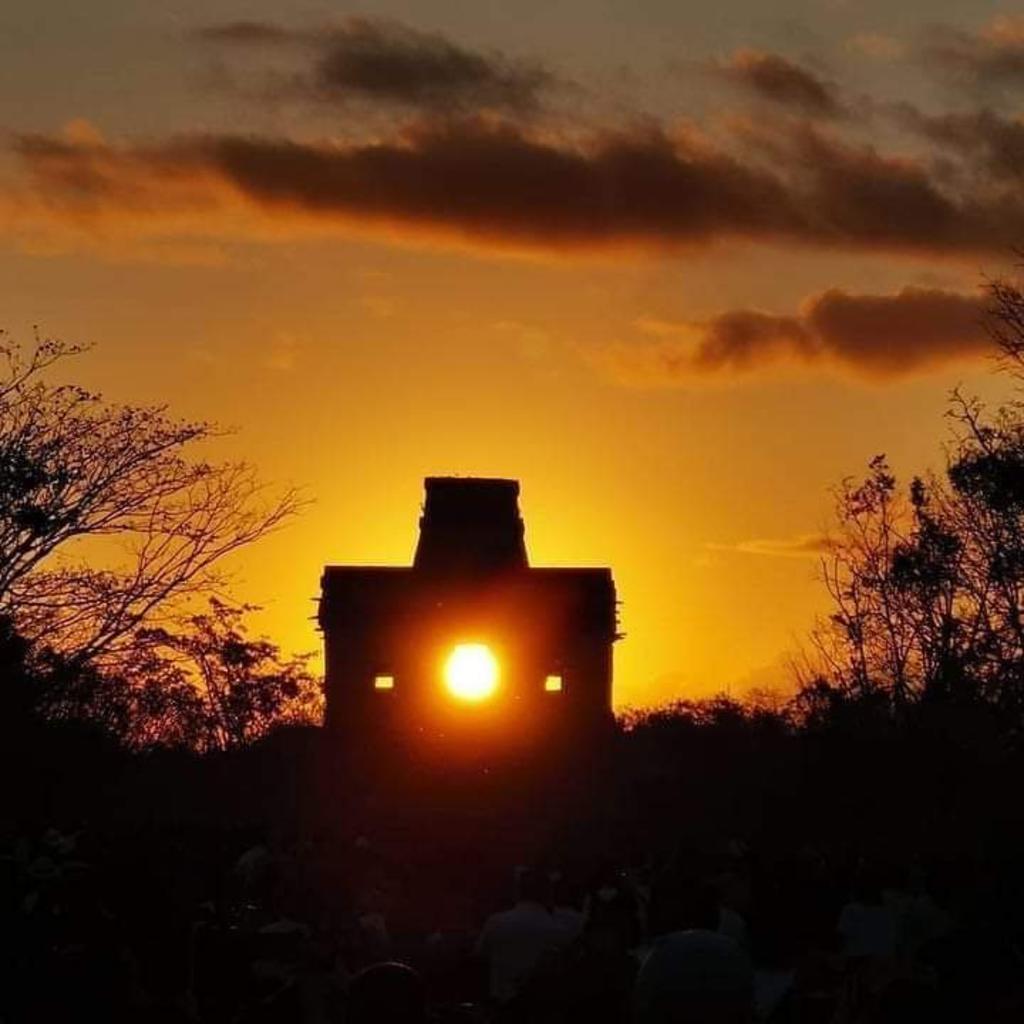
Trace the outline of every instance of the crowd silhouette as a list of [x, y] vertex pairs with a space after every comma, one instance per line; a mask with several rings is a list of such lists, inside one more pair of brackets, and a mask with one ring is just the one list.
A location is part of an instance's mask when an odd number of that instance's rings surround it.
[[379, 848], [368, 836], [276, 834], [252, 828], [136, 825], [98, 831], [92, 827], [11, 831], [3, 838], [3, 1020], [12, 1021], [389, 1022], [493, 1022], [497, 1024], [751, 1022], [1011, 1021], [1024, 1009], [1023, 887], [1019, 859], [978, 849], [974, 856], [885, 856], [879, 847], [750, 841], [721, 835], [597, 858], [580, 850], [527, 865], [501, 864], [503, 848], [479, 848], [480, 861], [431, 865], [412, 848]]

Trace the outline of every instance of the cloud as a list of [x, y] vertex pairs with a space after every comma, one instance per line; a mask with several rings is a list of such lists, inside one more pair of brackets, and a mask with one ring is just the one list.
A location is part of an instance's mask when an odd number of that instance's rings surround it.
[[751, 310], [729, 310], [703, 321], [677, 323], [641, 321], [637, 326], [649, 338], [632, 343], [620, 342], [595, 354], [598, 365], [628, 383], [651, 385], [685, 383], [716, 375], [746, 373], [780, 364], [817, 366], [877, 379], [900, 377], [986, 354], [991, 344], [985, 325], [987, 303], [984, 296], [908, 286], [895, 294], [856, 294], [833, 288], [807, 298], [795, 315], [779, 315]]
[[355, 98], [436, 110], [503, 110], [523, 113], [539, 107], [541, 94], [557, 83], [554, 75], [537, 62], [511, 58], [498, 51], [480, 51], [461, 46], [441, 34], [421, 31], [393, 19], [351, 16], [335, 26], [305, 30], [291, 29], [273, 22], [240, 21], [206, 26], [196, 34], [204, 41], [234, 48], [298, 47], [308, 52], [308, 65], [293, 78], [277, 81], [291, 91], [297, 89], [320, 99], [342, 101]]
[[691, 132], [672, 135], [657, 126], [582, 136], [552, 129], [537, 131], [504, 119], [425, 117], [389, 135], [364, 141], [300, 141], [287, 138], [231, 135], [186, 136], [154, 143], [119, 145], [97, 138], [27, 135], [14, 142], [24, 175], [0, 190], [0, 218], [35, 223], [39, 229], [169, 235], [175, 232], [222, 239], [373, 232], [398, 240], [466, 244], [491, 249], [542, 251], [676, 249], [733, 240], [882, 252], [957, 255], [1007, 251], [1024, 236], [1024, 198], [1018, 191], [952, 187], [921, 161], [886, 155], [804, 125], [738, 137], [732, 152]]
[[306, 35], [271, 22], [249, 20], [235, 20], [201, 27], [192, 34], [203, 41], [232, 46], [257, 46], [290, 44], [304, 39]]
[[974, 33], [958, 28], [943, 26], [932, 29], [920, 49], [920, 55], [927, 66], [959, 86], [971, 86], [982, 90], [1015, 91], [1024, 85], [1024, 16], [1008, 16], [995, 17], [982, 31]]
[[811, 116], [834, 117], [842, 111], [835, 86], [807, 69], [778, 54], [750, 49], [740, 49], [720, 67], [721, 72], [732, 81], [758, 97]]
[[217, 136], [174, 140], [163, 145], [118, 147], [44, 136], [21, 137], [17, 146], [33, 194], [57, 219], [128, 220], [130, 229], [142, 232], [153, 217], [163, 230], [187, 204], [213, 230], [218, 206], [224, 213], [222, 226], [230, 230], [241, 207], [266, 220], [300, 229], [314, 221], [318, 230], [360, 225], [499, 246], [557, 249], [591, 246], [673, 245], [711, 240], [720, 235], [783, 234], [800, 231], [800, 218], [774, 176], [747, 167], [723, 153], [673, 141], [658, 132], [608, 136], [583, 147], [528, 135], [510, 124], [447, 122], [422, 124], [388, 141], [347, 144], [305, 144], [288, 140]]
[[869, 374], [881, 376], [900, 375], [966, 358], [973, 358], [990, 351], [991, 340], [985, 327], [988, 300], [983, 296], [920, 288], [908, 287], [893, 295], [850, 294], [839, 289], [831, 289], [804, 303], [802, 320], [819, 343], [822, 355]]
[[355, 91], [375, 97], [430, 106], [464, 104], [479, 107], [526, 109], [536, 106], [539, 92], [553, 81], [552, 76], [538, 65], [514, 61], [498, 53], [486, 54], [462, 48], [439, 34], [421, 32], [390, 21], [352, 18], [332, 38], [317, 67], [316, 80], [324, 91]]
[[723, 370], [746, 370], [784, 356], [797, 356], [805, 361], [817, 355], [815, 342], [799, 318], [773, 315], [751, 310], [734, 310], [722, 313], [699, 326], [699, 342], [685, 361], [691, 369], [700, 372]]
[[643, 135], [610, 135], [582, 148], [525, 134], [515, 126], [476, 123], [430, 124], [408, 131], [402, 140], [336, 149], [238, 139], [220, 139], [207, 150], [212, 162], [236, 187], [261, 202], [380, 217], [451, 228], [477, 237], [561, 246], [639, 242], [667, 244], [703, 240], [718, 235], [799, 231], [800, 217], [776, 179], [720, 152], [672, 141], [657, 130]]
[[1017, 189], [1024, 169], [1024, 122], [1017, 118], [1006, 117], [990, 109], [983, 109], [965, 113], [929, 114], [909, 104], [899, 104], [894, 109], [897, 118], [906, 127], [916, 132], [939, 148], [944, 154], [952, 156], [967, 166], [985, 175], [993, 182], [1003, 182]]
[[[833, 83], [775, 53], [743, 49], [718, 69], [771, 104], [754, 117], [725, 119], [708, 135], [692, 124], [670, 128], [652, 122], [600, 129], [554, 117], [524, 117], [556, 79], [540, 66], [469, 48], [389, 19], [353, 17], [319, 29], [294, 28], [272, 21], [234, 21], [209, 25], [192, 34], [210, 45], [239, 52], [278, 47], [300, 70], [281, 79], [321, 95], [374, 97], [412, 109], [348, 119], [333, 139], [222, 133], [128, 142], [109, 141], [90, 127], [61, 135], [25, 135], [14, 138], [15, 171], [0, 179], [0, 232], [33, 249], [126, 241], [155, 250], [212, 241], [343, 236], [358, 232], [405, 243], [471, 246], [488, 250], [555, 253], [681, 250], [739, 241], [778, 246], [964, 259], [1007, 254], [1024, 239], [1024, 194], [1018, 186], [1024, 123], [986, 110], [937, 116], [903, 105], [876, 103], [872, 110], [898, 114], [916, 135], [913, 156], [854, 140], [869, 123], [848, 117]], [[719, 328], [759, 352], [799, 334], [792, 324], [746, 313]], [[1024, 44], [1024, 23], [1010, 20], [969, 38], [975, 51], [1007, 53]], [[945, 42], [968, 39], [961, 30], [946, 29]], [[723, 348], [737, 362], [744, 348], [731, 342]]]
[[1024, 209], [1012, 203], [990, 205], [974, 193], [952, 193], [943, 189], [926, 165], [910, 158], [881, 154], [874, 146], [853, 144], [806, 128], [795, 133], [790, 143], [789, 157], [797, 174], [803, 176], [807, 207], [824, 234], [876, 249], [914, 249], [935, 252], [1009, 246], [1009, 230], [1020, 231]]
[[1007, 253], [1024, 238], [1024, 195], [989, 168], [968, 179], [952, 178], [931, 161], [889, 155], [805, 122], [760, 120], [733, 126], [731, 138], [712, 141], [692, 127], [671, 132], [652, 124], [627, 130], [589, 132], [527, 125], [497, 116], [460, 117], [426, 115], [374, 137], [306, 141], [282, 136], [192, 135], [139, 143], [117, 143], [92, 134], [22, 135], [12, 141], [22, 174], [0, 182], [0, 231], [24, 239], [34, 231], [58, 240], [60, 233], [215, 239], [219, 242], [369, 232], [391, 240], [515, 251], [662, 250], [738, 241], [887, 253], [957, 256]]
[[832, 550], [833, 544], [826, 533], [808, 533], [789, 538], [755, 539], [742, 541], [730, 544], [718, 543], [709, 543], [704, 546], [709, 550], [771, 557], [798, 558], [817, 558]]

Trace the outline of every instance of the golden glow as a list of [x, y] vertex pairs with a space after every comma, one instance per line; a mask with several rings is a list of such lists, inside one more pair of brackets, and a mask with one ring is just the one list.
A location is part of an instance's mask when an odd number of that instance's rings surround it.
[[544, 688], [546, 692], [559, 692], [562, 690], [563, 686], [562, 676], [559, 674], [550, 674], [546, 676]]
[[[209, 218], [196, 213], [195, 187], [207, 197], [214, 187], [187, 176], [160, 184], [141, 177], [126, 195], [116, 184], [153, 169], [145, 156], [134, 161], [81, 119], [65, 128], [64, 139], [94, 154], [94, 175], [104, 186], [94, 218], [74, 200], [61, 156], [41, 164], [39, 181], [12, 184], [15, 167], [5, 165], [0, 186], [0, 302], [4, 324], [25, 341], [39, 322], [44, 335], [95, 343], [88, 355], [54, 367], [52, 380], [78, 383], [117, 402], [169, 406], [171, 415], [237, 426], [202, 455], [215, 462], [250, 462], [273, 489], [297, 481], [315, 503], [288, 525], [222, 566], [237, 582], [231, 597], [265, 609], [253, 615], [251, 634], [269, 636], [285, 652], [317, 651], [312, 667], [321, 672], [323, 638], [315, 631], [309, 598], [316, 594], [324, 563], [409, 565], [425, 476], [435, 474], [508, 476], [522, 481], [522, 508], [532, 566], [611, 566], [626, 638], [614, 647], [614, 697], [620, 708], [753, 689], [785, 689], [811, 625], [831, 611], [815, 555], [798, 539], [830, 522], [830, 488], [886, 450], [902, 478], [941, 463], [945, 396], [953, 383], [995, 405], [1010, 393], [984, 363], [936, 367], [883, 385], [850, 374], [844, 358], [795, 359], [776, 368], [708, 363], [708, 372], [688, 378], [694, 327], [731, 308], [784, 314], [837, 285], [851, 294], [895, 294], [922, 274], [967, 294], [979, 283], [979, 273], [1012, 273], [1002, 250], [938, 260], [921, 247], [896, 259], [860, 248], [769, 245], [732, 238], [707, 247], [652, 247], [643, 257], [612, 249], [539, 259], [430, 248], [396, 222], [375, 221], [375, 243], [339, 233], [340, 215], [325, 209], [300, 223], [281, 202], [281, 217], [256, 217], [239, 197], [218, 193]], [[57, 128], [56, 118], [73, 114], [130, 138], [172, 136], [196, 121], [195, 94], [182, 87], [185, 47], [153, 47], [152, 64], [136, 23], [101, 32], [105, 65], [117, 66], [120, 88], [82, 90], [66, 111], [62, 99], [76, 70], [64, 27], [45, 26], [29, 4], [5, 4], [3, 25], [13, 21], [40, 42], [31, 59], [5, 63], [25, 132]], [[466, 41], [570, 55], [585, 72], [603, 76], [605, 14], [584, 31], [566, 12], [585, 4], [550, 6], [557, 14], [515, 30], [515, 43], [500, 35], [506, 20], [481, 23], [476, 4], [416, 4], [417, 26]], [[686, 34], [697, 23], [698, 4], [657, 4], [657, 21], [640, 4], [622, 16], [653, 53], [666, 33]], [[211, 134], [268, 131], [276, 120], [263, 112], [245, 121], [245, 103], [210, 104], [202, 121]], [[707, 111], [712, 125], [734, 102], [709, 91], [690, 112], [670, 90], [650, 89], [654, 112], [670, 120]], [[288, 134], [298, 142], [320, 140], [326, 130], [316, 103], [289, 106]], [[700, 29], [708, 55], [758, 41], [734, 36], [734, 18]], [[814, 4], [814, 29], [844, 37], [841, 4]], [[903, 87], [903, 61], [877, 61], [878, 94]], [[423, 651], [441, 701], [448, 701], [440, 669], [452, 644]], [[395, 669], [394, 689], [375, 690], [380, 702], [407, 695], [396, 666], [371, 666], [363, 687], [373, 688], [374, 672]], [[114, 20], [116, 3], [89, 4], [98, 24]], [[352, 112], [352, 139], [378, 131]], [[110, 544], [109, 567], [123, 569], [121, 547]], [[510, 688], [511, 663], [503, 663], [499, 696]]]
[[394, 678], [392, 675], [382, 674], [374, 677], [374, 688], [377, 690], [390, 690], [394, 688]]
[[451, 652], [445, 663], [444, 670], [445, 684], [452, 695], [467, 701], [479, 701], [489, 698], [496, 689], [500, 673], [497, 659], [486, 645], [479, 643], [458, 644]]

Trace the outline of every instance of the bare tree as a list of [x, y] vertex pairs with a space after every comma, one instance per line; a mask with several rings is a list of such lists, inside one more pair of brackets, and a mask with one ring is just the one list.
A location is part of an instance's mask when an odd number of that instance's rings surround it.
[[989, 314], [986, 325], [998, 351], [1002, 367], [1018, 377], [1024, 376], [1024, 295], [1018, 285], [1008, 279], [994, 279], [988, 283], [989, 301]]
[[[0, 614], [9, 615], [23, 634], [83, 663], [113, 659], [130, 644], [137, 629], [180, 611], [184, 602], [214, 591], [224, 583], [220, 565], [224, 557], [268, 534], [299, 510], [303, 501], [294, 489], [271, 498], [246, 464], [213, 464], [192, 455], [218, 433], [210, 423], [173, 420], [163, 407], [117, 406], [76, 385], [50, 383], [52, 367], [83, 351], [64, 342], [38, 339], [27, 352], [7, 335], [0, 335]], [[100, 547], [118, 554], [110, 568], [89, 559]]]

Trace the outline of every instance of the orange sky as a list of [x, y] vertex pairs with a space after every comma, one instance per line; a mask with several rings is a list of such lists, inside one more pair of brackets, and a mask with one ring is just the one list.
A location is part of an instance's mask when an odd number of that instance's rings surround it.
[[1017, 118], [1024, 81], [1024, 23], [999, 19], [1000, 5], [779, 4], [769, 19], [758, 5], [724, 4], [715, 24], [673, 4], [567, 4], [529, 20], [455, 3], [304, 9], [286, 17], [271, 3], [172, 4], [144, 16], [133, 5], [102, 0], [86, 16], [57, 4], [25, 4], [0, 16], [5, 75], [0, 121], [12, 134], [0, 162], [0, 293], [3, 325], [21, 336], [36, 322], [48, 333], [96, 344], [75, 372], [114, 400], [161, 403], [238, 428], [221, 451], [253, 461], [267, 480], [302, 485], [316, 502], [300, 520], [239, 559], [237, 595], [265, 606], [259, 625], [288, 649], [314, 649], [313, 602], [324, 562], [408, 563], [426, 474], [476, 474], [519, 478], [532, 563], [613, 567], [627, 636], [616, 652], [616, 703], [631, 704], [788, 682], [784, 662], [825, 607], [808, 542], [829, 523], [829, 488], [883, 450], [905, 474], [940, 461], [945, 397], [955, 383], [997, 398], [1001, 385], [988, 376], [976, 314], [982, 274], [1004, 272], [1024, 214], [1000, 155], [1024, 146]]

